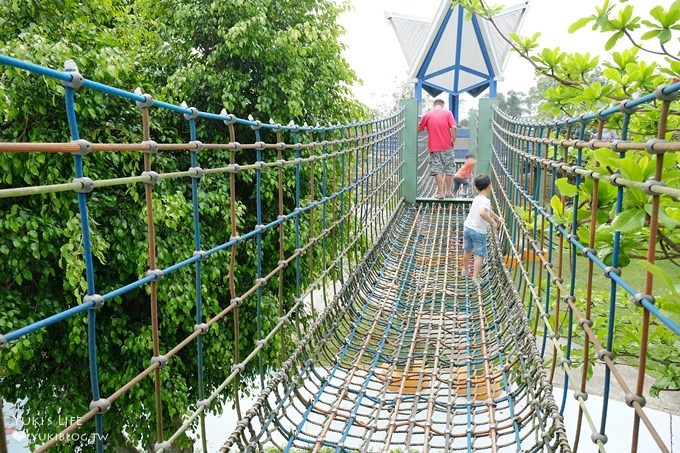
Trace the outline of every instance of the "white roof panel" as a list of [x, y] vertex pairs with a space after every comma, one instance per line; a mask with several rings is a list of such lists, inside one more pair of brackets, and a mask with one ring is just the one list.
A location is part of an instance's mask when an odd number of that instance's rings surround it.
[[455, 71], [451, 70], [447, 72], [428, 79], [426, 81], [444, 88], [451, 86], [454, 80], [454, 72]]
[[464, 92], [473, 87], [487, 80], [486, 78], [471, 74], [466, 72], [462, 71], [459, 74], [459, 82], [458, 89], [460, 92]]
[[[488, 21], [482, 20], [480, 24], [483, 34], [485, 42], [489, 42], [491, 47], [490, 51], [495, 72], [500, 75], [504, 70], [508, 60], [510, 52], [510, 46], [500, 36], [497, 30]], [[518, 31], [523, 23], [528, 6], [528, 2], [515, 6], [504, 11], [494, 18], [494, 22], [505, 36], [509, 36], [509, 33]]]
[[446, 23], [440, 39], [439, 44], [434, 51], [432, 58], [427, 68], [425, 75], [431, 74], [435, 72], [455, 65], [456, 50], [457, 42], [456, 28], [455, 24], [457, 23], [457, 11], [453, 11], [451, 15], [451, 19]]
[[466, 67], [482, 73], [488, 73], [486, 63], [482, 55], [482, 50], [473, 25], [471, 21], [466, 21], [463, 23], [464, 31], [464, 44], [461, 48], [461, 64]]
[[[501, 77], [509, 55], [509, 46], [489, 22], [482, 19], [476, 19], [479, 33], [476, 32], [472, 19], [467, 19], [458, 7], [451, 9], [451, 0], [442, 0], [434, 19], [430, 24], [425, 20], [390, 14], [386, 15], [394, 29], [410, 68], [409, 78], [421, 78], [457, 94], [462, 92], [492, 77], [496, 79]], [[494, 17], [494, 21], [504, 35], [518, 31], [526, 14], [528, 0], [521, 4], [506, 10]], [[455, 77], [449, 72], [429, 78], [427, 76], [460, 64], [455, 70], [458, 74], [458, 87], [455, 86]], [[456, 61], [459, 35], [461, 40], [459, 62]], [[483, 55], [482, 46], [487, 50], [488, 64]], [[471, 69], [466, 71], [460, 67]]]
[[408, 66], [412, 66], [425, 39], [431, 22], [425, 19], [395, 15], [397, 14], [387, 13], [386, 17], [392, 26], [394, 30]]

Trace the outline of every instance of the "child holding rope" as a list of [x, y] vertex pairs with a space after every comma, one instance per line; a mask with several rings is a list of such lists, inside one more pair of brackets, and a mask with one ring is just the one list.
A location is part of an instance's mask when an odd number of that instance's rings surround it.
[[489, 198], [490, 192], [490, 176], [482, 174], [473, 179], [475, 188], [479, 193], [474, 199], [470, 207], [468, 215], [464, 223], [463, 246], [463, 262], [461, 272], [464, 277], [469, 277], [469, 265], [474, 253], [474, 258], [472, 280], [477, 286], [481, 286], [481, 280], [479, 276], [482, 263], [487, 254], [486, 234], [490, 225], [497, 228], [502, 219], [491, 210], [491, 203]]

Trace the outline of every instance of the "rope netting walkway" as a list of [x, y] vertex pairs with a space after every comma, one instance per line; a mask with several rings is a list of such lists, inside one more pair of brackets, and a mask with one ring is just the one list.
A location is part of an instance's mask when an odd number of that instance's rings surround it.
[[403, 207], [387, 231], [288, 360], [270, 382], [224, 445], [221, 451], [257, 451], [270, 445], [286, 451], [292, 447], [316, 451], [327, 446], [339, 451], [390, 451], [394, 448], [443, 451], [571, 451], [518, 294], [502, 264], [498, 246], [492, 246], [480, 289], [460, 274], [463, 220], [468, 206], [463, 203], [421, 203]]
[[[81, 316], [88, 329], [81, 366], [88, 371], [91, 403], [37, 448], [40, 452], [63, 443], [72, 432], [97, 432], [96, 451], [105, 450], [104, 436], [117, 411], [140, 386], [154, 386], [146, 416], [155, 423], [154, 452], [170, 451], [187, 432], [196, 432], [207, 452], [205, 416], [226, 401], [225, 393], [232, 391], [239, 421], [221, 451], [262, 451], [266, 448], [349, 451], [390, 451], [394, 448], [441, 451], [577, 451], [582, 430], [600, 452], [606, 450], [607, 422], [610, 382], [622, 388], [633, 417], [632, 452], [636, 451], [642, 426], [661, 451], [670, 451], [645, 412], [644, 384], [648, 346], [658, 328], [680, 334], [680, 326], [655, 305], [654, 275], [647, 270], [644, 289], [631, 287], [618, 259], [623, 232], [612, 230], [614, 259], [606, 265], [597, 248], [598, 188], [609, 184], [615, 192], [614, 215], [621, 213], [627, 199], [634, 195], [652, 207], [643, 224], [649, 231], [647, 263], [654, 263], [663, 203], [680, 199], [677, 178], [667, 177], [680, 144], [667, 140], [667, 120], [674, 114], [680, 83], [610, 109], [560, 122], [530, 124], [497, 112], [490, 126], [494, 209], [506, 218], [498, 239], [489, 234], [490, 252], [479, 288], [460, 274], [463, 220], [468, 206], [464, 201], [414, 201], [418, 198], [433, 194], [423, 141], [416, 147], [416, 117], [414, 104], [388, 118], [339, 126], [280, 125], [158, 101], [146, 94], [118, 89], [85, 78], [74, 68], [62, 72], [0, 55], [1, 64], [62, 82], [66, 116], [63, 141], [51, 143], [0, 142], [0, 152], [19, 157], [41, 152], [55, 163], [72, 162], [72, 171], [49, 183], [37, 178], [0, 189], [0, 199], [8, 201], [59, 194], [69, 197], [78, 215], [85, 294], [31, 319], [22, 319], [0, 334], [0, 346], [12, 348], [24, 337], [53, 332], [54, 327]], [[144, 248], [137, 251], [149, 270], [131, 281], [104, 281], [106, 263], [92, 253], [96, 231], [98, 194], [137, 189], [146, 233]], [[116, 301], [138, 289], [148, 296], [150, 347], [139, 356], [137, 366], [121, 382], [102, 372], [97, 352]], [[93, 143], [83, 138], [92, 132], [78, 125], [77, 97], [100, 93], [134, 104], [140, 111], [139, 142]], [[631, 296], [640, 312], [640, 363], [636, 383], [623, 379], [614, 361], [617, 291]], [[156, 201], [165, 193], [186, 192], [189, 238], [173, 255], [158, 255], [157, 224], [166, 207]], [[165, 287], [174, 280], [184, 283], [190, 306], [179, 337], [163, 329]], [[661, 103], [656, 140], [628, 141], [628, 125], [638, 106]], [[155, 143], [152, 118], [159, 109], [183, 116], [187, 139], [172, 143]], [[174, 369], [192, 366], [188, 407], [171, 417], [167, 409]], [[568, 402], [565, 389], [559, 408], [552, 395], [553, 376], [560, 371], [575, 400], [567, 408], [578, 414], [575, 442], [568, 443], [562, 417]], [[588, 410], [587, 365], [604, 364], [606, 375], [599, 421]], [[87, 166], [123, 152], [139, 156], [135, 169], [105, 179]], [[610, 316], [597, 319], [591, 312], [594, 267], [610, 279]], [[650, 153], [650, 180], [625, 173], [623, 157], [636, 152]], [[622, 141], [601, 141], [604, 125], [621, 119]], [[204, 234], [215, 212], [223, 216], [223, 235], [209, 240]], [[616, 154], [606, 166], [587, 162], [589, 152], [608, 148]], [[207, 346], [230, 343], [237, 345], [231, 358], [205, 353]], [[251, 408], [240, 406], [244, 383], [261, 391]], [[264, 363], [266, 350], [279, 343], [282, 366]], [[262, 313], [268, 296], [274, 304], [274, 322], [265, 327]], [[236, 210], [247, 198], [253, 219], [240, 223]], [[591, 228], [586, 231], [575, 207], [588, 206]], [[218, 184], [226, 189], [213, 205], [204, 196]], [[556, 198], [558, 175], [575, 191]], [[221, 374], [206, 376], [207, 361], [218, 361]], [[597, 120], [597, 139], [586, 141], [586, 128]], [[585, 295], [578, 294], [576, 274], [586, 274]], [[583, 362], [574, 366], [578, 339], [582, 339]], [[222, 267], [225, 276], [217, 282], [208, 271]], [[321, 315], [312, 303], [308, 314], [307, 300], [324, 301]], [[547, 349], [553, 349], [548, 372], [542, 363]], [[253, 275], [242, 279], [239, 270], [251, 264]], [[239, 323], [239, 313], [254, 315]], [[572, 375], [582, 367], [580, 383]], [[55, 348], [63, 338], [51, 337]], [[253, 262], [243, 260], [250, 249]], [[248, 333], [246, 321], [256, 325]]]

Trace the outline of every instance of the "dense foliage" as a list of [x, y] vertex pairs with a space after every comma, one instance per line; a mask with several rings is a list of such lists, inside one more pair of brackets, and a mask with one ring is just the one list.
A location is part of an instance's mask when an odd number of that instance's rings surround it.
[[[608, 59], [588, 53], [569, 53], [557, 48], [539, 48], [540, 34], [526, 37], [515, 34], [504, 37], [516, 53], [532, 65], [538, 77], [538, 85], [529, 94], [529, 105], [539, 93], [544, 100], [532, 114], [542, 119], [578, 115], [608, 107], [635, 96], [652, 92], [660, 85], [677, 81], [680, 76], [680, 51], [678, 36], [680, 29], [680, 1], [661, 5], [649, 5], [647, 17], [641, 17], [632, 5], [625, 1], [603, 0], [592, 15], [579, 19], [567, 30], [572, 33], [587, 25], [609, 36], [603, 50], [610, 52]], [[626, 188], [622, 211], [617, 214], [615, 209], [616, 189], [608, 184], [599, 184], [598, 218], [595, 247], [600, 258], [611, 265], [614, 230], [622, 233], [620, 262], [624, 278], [634, 278], [648, 270], [654, 275], [656, 302], [665, 314], [680, 323], [680, 308], [678, 279], [680, 274], [680, 203], [664, 196], [659, 214], [660, 227], [657, 246], [656, 265], [647, 264], [646, 259], [648, 246], [651, 197], [638, 189]], [[653, 392], [680, 389], [680, 358], [677, 353], [680, 340], [671, 332], [653, 321], [648, 370], [657, 378]], [[553, 214], [565, 225], [571, 225], [574, 209], [578, 210], [578, 235], [582, 243], [588, 243], [593, 185], [590, 180], [576, 187], [572, 179], [563, 178], [557, 181], [558, 195], [551, 200]], [[606, 149], [593, 151], [585, 149], [584, 156], [586, 167], [607, 172], [619, 171], [624, 178], [643, 182], [653, 175], [657, 157], [646, 152], [627, 152], [625, 157]], [[615, 350], [620, 360], [627, 363], [638, 363], [640, 333], [639, 312], [629, 301], [622, 302], [625, 309], [618, 311]], [[643, 141], [655, 137], [659, 123], [660, 103], [651, 103], [640, 108], [631, 118], [628, 134], [628, 140]], [[665, 155], [663, 178], [667, 186], [680, 187], [680, 152]], [[502, 5], [491, 5], [482, 0], [453, 1], [494, 23], [493, 16], [502, 9]], [[593, 305], [596, 330], [601, 339], [605, 337], [607, 320], [606, 295], [597, 293]], [[666, 139], [680, 136], [680, 113], [678, 103], [673, 102], [668, 119]], [[605, 126], [620, 138], [624, 115], [614, 115]], [[595, 138], [594, 124], [585, 132], [585, 139]], [[577, 193], [580, 200], [576, 207], [572, 201]]]
[[[74, 0], [0, 0], [0, 53], [59, 69], [67, 58], [75, 60], [85, 77], [130, 90], [138, 86], [158, 99], [173, 102], [185, 101], [202, 109], [218, 112], [223, 108], [244, 118], [250, 114], [264, 120], [335, 123], [364, 117], [364, 109], [350, 97], [348, 88], [356, 78], [341, 55], [337, 19], [344, 6], [329, 0], [236, 0], [232, 1], [126, 0], [80, 1]], [[0, 201], [0, 332], [7, 332], [80, 303], [85, 289], [79, 214], [74, 193], [63, 193]], [[80, 415], [90, 402], [87, 361], [85, 316], [78, 316], [18, 340], [0, 352], [0, 394], [9, 401], [23, 400], [24, 429], [39, 442], [65, 428], [63, 420]], [[138, 279], [148, 268], [143, 187], [139, 185], [92, 192], [89, 201], [98, 293], [102, 293]], [[0, 141], [69, 141], [62, 86], [53, 80], [1, 66], [0, 71]], [[152, 351], [148, 292], [142, 289], [108, 303], [100, 313], [97, 331], [102, 395], [109, 395], [147, 366]], [[190, 183], [185, 179], [156, 185], [154, 202], [159, 268], [191, 256], [193, 243]], [[86, 90], [76, 92], [76, 106], [81, 136], [93, 142], [140, 142], [142, 118], [133, 103]], [[255, 223], [252, 178], [239, 175], [237, 193], [229, 194], [227, 176], [206, 177], [201, 184], [201, 220], [204, 249], [225, 242], [230, 235], [228, 212], [229, 196], [236, 195], [239, 231], [250, 230]], [[123, 449], [152, 445], [155, 422], [152, 378], [135, 387], [104, 416], [109, 445]], [[161, 351], [169, 349], [193, 330], [194, 302], [193, 269], [185, 269], [159, 283]], [[69, 155], [0, 155], [0, 188], [70, 181], [74, 172]], [[165, 430], [173, 433], [187, 409], [197, 400], [195, 346], [188, 346], [162, 375]], [[210, 391], [228, 375], [235, 354], [231, 320], [211, 328], [205, 342], [206, 385]], [[203, 266], [204, 316], [220, 312], [228, 303], [228, 252]], [[141, 153], [103, 153], [86, 156], [86, 175], [95, 178], [127, 176], [142, 173]], [[186, 142], [190, 138], [187, 123], [181, 116], [153, 110], [151, 138], [159, 142]], [[254, 298], [250, 298], [241, 308], [241, 357], [253, 348], [256, 339]], [[239, 265], [236, 280], [239, 293], [252, 285], [255, 277], [254, 245], [252, 241], [238, 252]], [[155, 159], [156, 171], [186, 170], [190, 165], [187, 154], [175, 153]], [[263, 208], [269, 219], [276, 210], [276, 176], [265, 172]], [[225, 125], [198, 122], [198, 139], [204, 141], [227, 141]], [[264, 332], [276, 322], [277, 305], [274, 286], [264, 289]], [[278, 259], [278, 236], [271, 234], [264, 239], [265, 269], [272, 269]], [[204, 167], [225, 162], [229, 156], [213, 153], [199, 157]], [[285, 186], [286, 211], [291, 210], [294, 182], [288, 173]], [[277, 343], [266, 350], [265, 364], [276, 365]], [[90, 446], [74, 441], [60, 445], [63, 452]], [[253, 141], [253, 131], [238, 129], [238, 141]], [[295, 247], [292, 238], [285, 245], [289, 255]], [[286, 295], [293, 290], [287, 280]]]

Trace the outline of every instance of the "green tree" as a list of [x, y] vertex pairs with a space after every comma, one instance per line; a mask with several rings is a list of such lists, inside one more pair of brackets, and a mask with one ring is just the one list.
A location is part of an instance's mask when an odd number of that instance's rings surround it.
[[[350, 97], [349, 88], [356, 78], [341, 55], [337, 17], [345, 7], [330, 1], [181, 1], [109, 0], [94, 2], [59, 0], [17, 2], [0, 0], [0, 52], [58, 69], [67, 58], [75, 60], [85, 77], [130, 90], [138, 86], [158, 99], [173, 102], [184, 101], [208, 111], [227, 110], [245, 118], [250, 113], [264, 120], [334, 123], [364, 118], [364, 108]], [[64, 193], [0, 201], [0, 282], [1, 332], [8, 332], [80, 303], [85, 289], [78, 210], [74, 194]], [[91, 399], [87, 373], [86, 322], [80, 315], [12, 342], [0, 352], [0, 394], [10, 402], [28, 398], [22, 410], [29, 435], [43, 439], [63, 429], [56, 420], [81, 415]], [[98, 293], [138, 279], [148, 268], [143, 187], [132, 186], [92, 192], [89, 199]], [[102, 395], [109, 395], [147, 366], [152, 351], [148, 293], [142, 289], [107, 303], [98, 319], [97, 340]], [[0, 70], [0, 141], [69, 141], [62, 86], [52, 80], [2, 66]], [[157, 185], [154, 199], [159, 267], [165, 267], [192, 254], [193, 240], [190, 185], [186, 179]], [[81, 88], [76, 94], [76, 108], [82, 137], [93, 142], [137, 142], [141, 140], [141, 115], [132, 103]], [[239, 174], [237, 194], [229, 194], [226, 177], [205, 178], [201, 183], [202, 242], [208, 247], [225, 242], [229, 238], [228, 199], [236, 195], [239, 231], [253, 228], [253, 179]], [[153, 381], [147, 378], [116, 403], [104, 417], [109, 446], [128, 449], [154, 444]], [[193, 269], [185, 269], [159, 283], [161, 350], [168, 350], [193, 330]], [[0, 155], [1, 188], [69, 181], [73, 174], [71, 156], [38, 154]], [[197, 401], [195, 347], [189, 346], [162, 373], [165, 434], [177, 429], [186, 410]], [[228, 373], [235, 354], [231, 320], [216, 326], [205, 337], [207, 392], [211, 391]], [[212, 316], [228, 305], [228, 254], [206, 263], [203, 278], [205, 316]], [[86, 173], [95, 179], [142, 173], [141, 153], [97, 153], [86, 156]], [[159, 142], [187, 142], [189, 135], [186, 121], [178, 115], [152, 110], [152, 138]], [[239, 249], [239, 265], [236, 278], [239, 293], [252, 285], [255, 277], [255, 247], [252, 241]], [[251, 297], [241, 308], [241, 357], [255, 345], [255, 302]], [[157, 171], [186, 170], [190, 165], [187, 154], [174, 153], [154, 159]], [[264, 288], [264, 332], [269, 331], [278, 316], [275, 289]], [[225, 126], [198, 121], [199, 140], [227, 142]], [[276, 177], [263, 173], [264, 212], [276, 212]], [[271, 235], [264, 240], [265, 269], [271, 269], [278, 259], [278, 240]], [[203, 167], [226, 162], [225, 152], [199, 155]], [[275, 345], [265, 351], [267, 366], [276, 366], [278, 354]], [[73, 441], [60, 444], [61, 451], [91, 448], [86, 444]], [[245, 143], [253, 138], [250, 128], [239, 129], [237, 139]], [[285, 201], [290, 209], [294, 185], [285, 184]], [[247, 380], [257, 371], [251, 366], [244, 374]], [[191, 440], [184, 438], [177, 444], [188, 446]], [[286, 242], [288, 256], [295, 244]], [[91, 433], [91, 424], [81, 429]]]
[[525, 106], [526, 98], [526, 94], [522, 92], [518, 92], [514, 90], [510, 90], [506, 93], [499, 92], [497, 96], [498, 107], [505, 112], [515, 117], [520, 117], [528, 113], [528, 109]]
[[[602, 109], [643, 93], [653, 92], [659, 85], [677, 80], [680, 73], [679, 40], [680, 0], [676, 0], [670, 5], [649, 5], [648, 15], [642, 18], [630, 3], [602, 0], [592, 15], [579, 19], [568, 28], [572, 34], [587, 25], [610, 36], [604, 47], [612, 58], [604, 58], [586, 53], [567, 53], [558, 48], [540, 48], [540, 33], [528, 37], [512, 34], [503, 37], [517, 54], [534, 67], [539, 80], [536, 90], [530, 93], [532, 105], [539, 105], [539, 115], [545, 119], [577, 115]], [[564, 223], [569, 224], [574, 209], [578, 209], [578, 235], [583, 243], [587, 243], [591, 227], [596, 229], [596, 247], [599, 257], [609, 265], [612, 258], [612, 238], [615, 230], [622, 232], [621, 267], [635, 263], [626, 272], [650, 271], [655, 277], [658, 303], [664, 314], [680, 323], [680, 310], [675, 283], [680, 275], [679, 268], [669, 264], [670, 272], [658, 266], [650, 266], [645, 262], [648, 246], [651, 197], [638, 189], [627, 189], [622, 211], [617, 214], [615, 209], [616, 189], [608, 184], [600, 184], [598, 206], [602, 217], [595, 226], [589, 224], [590, 204], [593, 188], [592, 181], [585, 181], [578, 190], [566, 177], [556, 183], [559, 193], [566, 199]], [[592, 151], [585, 149], [584, 156], [588, 168], [611, 172], [619, 170], [626, 179], [642, 182], [653, 175], [657, 157], [646, 152], [627, 152], [623, 158], [611, 150], [603, 149]], [[651, 364], [648, 369], [658, 380], [654, 392], [679, 388], [676, 381], [678, 354], [668, 355], [667, 351], [676, 349], [677, 337], [662, 328], [663, 332], [657, 335], [649, 353]], [[680, 203], [664, 196], [659, 213], [660, 226], [656, 259], [663, 263], [678, 263], [680, 258]], [[659, 123], [659, 107], [647, 105], [632, 115], [628, 131], [628, 139], [641, 142], [655, 137]], [[623, 321], [616, 326], [624, 340], [617, 345], [629, 363], [632, 352], [626, 346], [640, 340], [636, 313], [627, 312]], [[453, 4], [460, 4], [495, 25], [493, 17], [503, 6], [487, 4], [484, 0], [454, 0]], [[670, 153], [664, 159], [664, 184], [677, 187], [680, 178], [680, 155]], [[670, 139], [680, 131], [680, 121], [675, 102], [668, 117], [666, 139]], [[607, 127], [621, 135], [623, 115], [615, 115], [608, 120]], [[570, 201], [579, 192], [579, 206], [573, 207]], [[658, 365], [664, 362], [672, 364], [666, 367]]]

